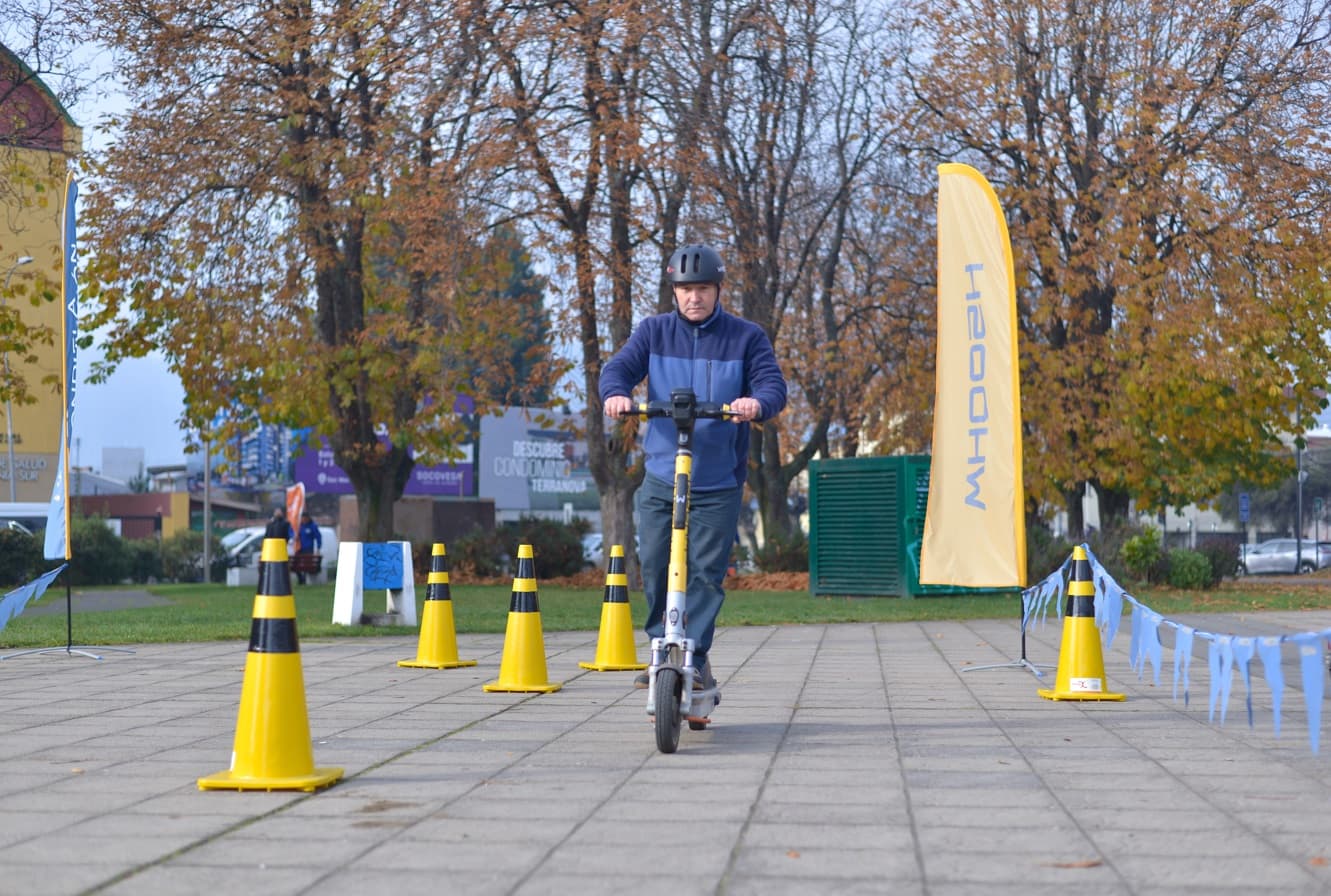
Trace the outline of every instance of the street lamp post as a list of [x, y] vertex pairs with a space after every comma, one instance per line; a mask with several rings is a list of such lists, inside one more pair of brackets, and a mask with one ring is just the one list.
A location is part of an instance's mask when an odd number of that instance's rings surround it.
[[[9, 497], [11, 504], [16, 502], [16, 472], [13, 446], [12, 403], [7, 394], [5, 403], [6, 421], [7, 468], [9, 484]], [[3, 288], [0, 292], [0, 303], [7, 305], [9, 285], [13, 274], [18, 267], [31, 263], [34, 259], [30, 256], [20, 256], [8, 270], [5, 279]], [[9, 387], [9, 375], [8, 354], [7, 349], [3, 354], [3, 368], [7, 393]]]

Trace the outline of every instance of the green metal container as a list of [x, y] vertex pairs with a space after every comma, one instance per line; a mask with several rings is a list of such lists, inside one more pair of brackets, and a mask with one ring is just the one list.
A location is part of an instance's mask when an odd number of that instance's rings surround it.
[[919, 557], [928, 497], [931, 458], [926, 455], [898, 455], [812, 461], [809, 468], [810, 589], [814, 595], [915, 597], [919, 595], [991, 593], [1010, 589], [984, 589], [945, 585], [921, 585], [919, 581]]

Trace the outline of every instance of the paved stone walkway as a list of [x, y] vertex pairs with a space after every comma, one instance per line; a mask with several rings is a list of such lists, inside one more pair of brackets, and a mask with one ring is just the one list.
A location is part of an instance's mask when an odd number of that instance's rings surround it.
[[[1248, 728], [1237, 683], [1226, 726], [1206, 722], [1206, 664], [1193, 664], [1193, 700], [1188, 707], [1127, 669], [1127, 639], [1122, 633], [1105, 658], [1110, 686], [1127, 694], [1125, 703], [1054, 703], [1036, 696], [1040, 682], [1022, 668], [964, 670], [1017, 657], [1016, 620], [942, 623], [721, 628], [712, 656], [725, 696], [708, 731], [683, 731], [678, 754], [659, 754], [632, 673], [589, 673], [576, 665], [594, 656], [596, 632], [546, 634], [549, 677], [565, 686], [552, 695], [484, 694], [480, 685], [497, 677], [503, 636], [462, 636], [458, 652], [478, 667], [440, 671], [399, 668], [395, 660], [415, 657], [415, 638], [348, 638], [300, 644], [315, 765], [344, 767], [343, 780], [316, 794], [200, 792], [195, 781], [229, 766], [247, 650], [243, 643], [145, 645], [94, 660], [57, 650], [0, 662], [0, 892], [26, 896], [223, 894], [576, 894], [586, 896], [725, 894], [1044, 894], [1323, 893], [1331, 891], [1331, 755], [1310, 753], [1297, 677], [1285, 693], [1283, 736], [1271, 733], [1269, 693], [1260, 682], [1253, 688], [1257, 726]], [[1331, 628], [1331, 612], [1250, 616], [1271, 632]], [[1027, 652], [1036, 662], [1054, 662], [1062, 629], [1052, 624], [1030, 632]]]

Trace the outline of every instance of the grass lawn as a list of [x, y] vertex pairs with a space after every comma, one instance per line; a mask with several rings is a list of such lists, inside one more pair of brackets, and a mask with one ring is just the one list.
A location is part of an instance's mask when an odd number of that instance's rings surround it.
[[[254, 593], [248, 589], [196, 584], [150, 586], [147, 590], [172, 602], [169, 606], [105, 611], [75, 611], [73, 621], [74, 643], [104, 645], [249, 639]], [[721, 626], [914, 621], [1018, 617], [1020, 604], [1016, 593], [972, 596], [933, 596], [908, 599], [893, 597], [814, 597], [806, 591], [730, 591], [720, 618]], [[1251, 578], [1227, 583], [1210, 592], [1147, 590], [1134, 596], [1165, 616], [1183, 613], [1230, 613], [1269, 610], [1321, 609], [1331, 607], [1331, 579], [1307, 577], [1292, 585]], [[545, 631], [598, 630], [604, 589], [537, 583], [542, 627]], [[295, 586], [299, 635], [302, 639], [417, 634], [415, 627], [333, 626], [333, 585]], [[452, 584], [451, 591], [458, 633], [502, 633], [505, 629], [512, 592], [510, 586]], [[22, 615], [10, 621], [0, 633], [0, 650], [66, 645], [65, 613]], [[64, 585], [58, 581], [38, 603], [64, 609]], [[383, 612], [383, 599], [378, 592], [366, 596], [365, 607], [368, 612]], [[635, 625], [642, 615], [642, 594], [632, 593]], [[417, 586], [418, 609], [425, 587]]]

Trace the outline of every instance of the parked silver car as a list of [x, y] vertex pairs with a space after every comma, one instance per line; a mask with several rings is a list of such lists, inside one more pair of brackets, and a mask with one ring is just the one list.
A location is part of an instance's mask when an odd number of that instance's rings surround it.
[[1298, 542], [1292, 538], [1276, 538], [1253, 545], [1244, 545], [1239, 564], [1239, 574], [1305, 574], [1331, 565], [1331, 542], [1316, 542], [1306, 538], [1302, 543], [1302, 557], [1298, 557]]

